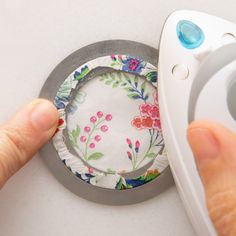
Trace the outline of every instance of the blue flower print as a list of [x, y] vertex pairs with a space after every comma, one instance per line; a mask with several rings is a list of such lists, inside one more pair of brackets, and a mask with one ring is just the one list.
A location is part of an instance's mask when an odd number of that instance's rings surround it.
[[122, 70], [129, 72], [133, 72], [140, 73], [143, 68], [145, 67], [145, 63], [141, 60], [136, 58], [130, 57], [128, 57], [128, 58], [122, 61], [124, 65], [123, 64]]

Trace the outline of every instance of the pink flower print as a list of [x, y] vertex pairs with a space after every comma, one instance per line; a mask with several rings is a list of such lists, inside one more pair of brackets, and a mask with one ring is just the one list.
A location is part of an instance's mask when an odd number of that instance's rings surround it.
[[114, 54], [112, 54], [111, 57], [112, 60], [116, 60], [116, 58]]
[[100, 111], [97, 112], [97, 117], [100, 118], [103, 116], [103, 113]]
[[140, 63], [139, 61], [135, 59], [131, 59], [131, 60], [129, 64], [129, 69], [133, 71], [135, 71], [136, 70]]
[[154, 102], [157, 106], [158, 103], [158, 96], [157, 92], [154, 92], [153, 94]]
[[141, 129], [142, 127], [142, 121], [141, 117], [134, 117], [134, 118], [131, 123], [131, 124], [137, 128], [137, 129]]
[[89, 126], [85, 126], [87, 127], [84, 127], [84, 131], [88, 133], [90, 132], [91, 128]]
[[135, 143], [135, 152], [138, 153], [139, 152], [140, 142], [137, 140]]
[[153, 123], [153, 128], [156, 128], [161, 129], [161, 124], [159, 119], [155, 119]]
[[87, 138], [85, 136], [81, 136], [80, 139], [81, 142], [86, 142]]
[[104, 132], [108, 131], [108, 126], [106, 125], [102, 125], [101, 127], [101, 131]]
[[141, 104], [139, 108], [142, 115], [150, 114], [149, 113], [152, 108], [152, 105], [148, 103], [143, 103], [145, 104]]
[[94, 116], [93, 115], [90, 119], [90, 122], [95, 123], [97, 120], [98, 119]]
[[[110, 113], [103, 115], [105, 114], [101, 111], [97, 111], [96, 113], [89, 118], [90, 124], [80, 128], [79, 124], [69, 133], [70, 135], [70, 139], [74, 147], [80, 150], [83, 156], [83, 158], [87, 163], [91, 160], [96, 160], [101, 158], [105, 154], [98, 152], [94, 152], [94, 150], [90, 150], [96, 148], [97, 143], [101, 141], [102, 137], [101, 132], [107, 132], [109, 128], [106, 124], [108, 122], [112, 120], [113, 118], [111, 114]], [[60, 121], [61, 123], [65, 121]]]
[[137, 140], [133, 143], [135, 144], [133, 147], [132, 142], [128, 137], [126, 140], [126, 141], [130, 149], [131, 150], [127, 151], [127, 155], [129, 159], [131, 162], [133, 169], [134, 170], [141, 164], [146, 157], [146, 154], [143, 159], [140, 159], [139, 156], [139, 152], [141, 144], [139, 140]]
[[127, 150], [127, 155], [130, 160], [132, 160], [132, 154], [128, 151]]
[[149, 115], [153, 118], [158, 118], [159, 116], [159, 110], [157, 106], [152, 106], [152, 107], [149, 112]]
[[95, 146], [95, 144], [94, 143], [90, 143], [89, 146], [92, 150]]
[[137, 72], [137, 73], [141, 72], [141, 71], [144, 67], [143, 61], [140, 60], [136, 58], [129, 57], [124, 60], [122, 60], [123, 64], [122, 70], [123, 69], [124, 71], [133, 72]]
[[100, 135], [96, 135], [94, 138], [96, 142], [99, 142], [101, 140], [101, 136]]
[[112, 115], [111, 114], [107, 114], [105, 118], [107, 122], [108, 121], [111, 121], [112, 119]]
[[128, 138], [127, 137], [126, 141], [129, 147], [132, 148], [132, 143], [130, 139]]

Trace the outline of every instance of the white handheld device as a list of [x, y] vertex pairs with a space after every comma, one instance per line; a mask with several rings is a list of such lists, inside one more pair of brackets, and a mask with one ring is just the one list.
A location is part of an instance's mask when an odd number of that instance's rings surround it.
[[160, 44], [159, 65], [158, 69], [159, 75], [159, 98], [162, 128], [167, 150], [168, 158], [175, 181], [184, 204], [191, 221], [198, 235], [216, 235], [215, 230], [209, 218], [205, 204], [203, 188], [197, 171], [192, 153], [186, 138], [186, 131], [190, 122], [196, 119], [205, 119], [214, 120], [220, 122], [232, 130], [236, 131], [236, 124], [235, 126], [236, 115], [236, 25], [219, 18], [202, 13], [193, 11], [177, 11], [170, 15], [165, 24], [163, 30]]

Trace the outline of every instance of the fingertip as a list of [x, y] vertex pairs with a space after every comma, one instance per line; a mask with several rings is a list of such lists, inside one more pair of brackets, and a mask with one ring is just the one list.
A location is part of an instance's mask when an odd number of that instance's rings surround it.
[[43, 132], [49, 131], [56, 128], [58, 121], [59, 115], [57, 110], [55, 106], [49, 101], [45, 99], [36, 99], [30, 103], [30, 105], [32, 108], [31, 117], [31, 121], [34, 127], [39, 130]]
[[201, 120], [199, 121], [195, 121], [190, 124], [187, 131], [187, 139], [192, 150], [199, 173], [202, 179], [205, 184], [209, 182], [213, 179], [218, 175], [223, 172], [227, 169], [231, 169], [236, 167], [236, 150], [235, 146], [236, 142], [236, 136], [233, 132], [222, 125], [216, 122], [205, 120]]
[[193, 121], [189, 126], [187, 130], [187, 137], [189, 141], [189, 138], [191, 130], [193, 130], [197, 128], [203, 129], [207, 129], [208, 131], [212, 133], [212, 134], [218, 142], [222, 152], [227, 152], [227, 150], [233, 150], [236, 142], [236, 134], [230, 129], [226, 127], [220, 123], [214, 121], [204, 120], [199, 120], [197, 121]]
[[188, 127], [187, 131], [188, 133], [191, 129], [196, 128], [206, 128], [211, 129], [214, 124], [216, 125], [218, 123], [207, 120], [198, 120], [196, 121], [191, 122], [189, 126]]
[[187, 137], [192, 150], [196, 161], [198, 165], [198, 167], [202, 165], [203, 162], [204, 164], [206, 160], [213, 159], [217, 157], [219, 153], [219, 145], [218, 141], [214, 135], [211, 131], [211, 130], [203, 126], [195, 126], [193, 125], [188, 131]]

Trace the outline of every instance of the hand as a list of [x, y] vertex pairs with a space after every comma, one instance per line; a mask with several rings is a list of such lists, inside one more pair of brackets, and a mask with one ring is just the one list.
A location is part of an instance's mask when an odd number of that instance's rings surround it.
[[58, 120], [58, 114], [57, 110], [52, 103], [46, 100], [42, 99], [37, 99], [29, 104], [23, 108], [18, 112], [6, 123], [0, 127], [0, 189], [11, 176], [18, 170], [28, 161], [32, 158], [32, 157], [40, 148], [44, 144], [51, 138], [54, 133], [57, 126]]
[[207, 204], [209, 215], [219, 235], [226, 236], [236, 235], [236, 134], [235, 134], [221, 125], [216, 123], [204, 121], [198, 121], [191, 124], [188, 129], [188, 139], [194, 155], [196, 163], [205, 191]]

